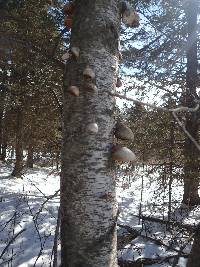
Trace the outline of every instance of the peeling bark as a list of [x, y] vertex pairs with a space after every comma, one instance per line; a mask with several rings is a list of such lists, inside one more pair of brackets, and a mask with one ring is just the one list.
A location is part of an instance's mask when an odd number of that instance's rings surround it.
[[[75, 13], [72, 30], [71, 42], [71, 46], [80, 48], [80, 57], [77, 59], [71, 58], [67, 64], [64, 79], [64, 123], [63, 140], [62, 163], [61, 186], [61, 267], [117, 267], [116, 232], [117, 208], [115, 194], [115, 182], [113, 176], [111, 154], [111, 150], [113, 141], [114, 111], [115, 104], [114, 97], [107, 93], [115, 89], [118, 69], [118, 49], [120, 18], [118, 0], [84, 0], [80, 1], [75, 1]], [[95, 78], [94, 82], [98, 88], [98, 92], [90, 92], [84, 89], [83, 84], [84, 81], [83, 72], [87, 65], [95, 72]], [[88, 124], [93, 122], [97, 122], [99, 130], [97, 134], [90, 134], [85, 130]], [[75, 85], [79, 87], [80, 91], [80, 96], [76, 97], [69, 94], [66, 89], [71, 85]], [[101, 196], [109, 196], [108, 198]]]

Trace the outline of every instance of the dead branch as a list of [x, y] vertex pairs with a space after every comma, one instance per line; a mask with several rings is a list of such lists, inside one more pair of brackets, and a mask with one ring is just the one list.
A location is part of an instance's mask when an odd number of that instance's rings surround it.
[[5, 253], [8, 249], [10, 245], [14, 242], [19, 235], [25, 231], [27, 230], [25, 229], [23, 229], [20, 231], [15, 235], [13, 237], [8, 243], [4, 249], [3, 250], [0, 256], [0, 260], [2, 258]]
[[[172, 247], [164, 243], [159, 239], [156, 239], [142, 234], [138, 231], [127, 225], [116, 224], [120, 227], [125, 229], [129, 232], [131, 233], [135, 232], [136, 233], [137, 231], [138, 235], [139, 236], [145, 239], [149, 240], [157, 245], [166, 247], [167, 249], [172, 250], [178, 253], [180, 253], [180, 250]], [[181, 251], [181, 255], [183, 254]]]
[[170, 109], [163, 107], [157, 106], [153, 104], [148, 103], [137, 100], [130, 97], [125, 96], [127, 95], [122, 95], [118, 93], [107, 92], [111, 95], [117, 97], [121, 99], [124, 99], [136, 103], [134, 104], [139, 104], [144, 106], [148, 106], [148, 107], [162, 111], [169, 112], [176, 112], [174, 113], [183, 112], [194, 112], [198, 111], [198, 110], [200, 106], [198, 102], [196, 106], [197, 107], [191, 108], [182, 106]]
[[4, 225], [2, 229], [0, 231], [1, 233], [11, 221], [14, 220], [17, 215], [17, 214], [16, 210], [13, 215], [8, 221], [3, 224]]
[[[155, 259], [149, 258], [140, 258], [135, 261], [126, 261], [122, 259], [119, 259], [118, 261], [118, 265], [121, 267], [142, 267], [146, 265], [160, 264], [161, 263], [165, 262], [169, 262], [169, 260], [173, 259], [178, 258], [178, 255], [170, 255], [170, 256], [154, 258]], [[187, 254], [183, 254], [182, 257], [187, 258], [188, 258], [189, 255]]]
[[47, 196], [43, 194], [44, 195], [46, 199], [42, 204], [40, 207], [40, 208], [36, 214], [35, 214], [33, 218], [37, 221], [39, 215], [43, 209], [46, 203], [50, 200], [57, 196], [60, 191], [60, 189], [56, 191], [53, 195]]
[[158, 223], [163, 224], [174, 226], [176, 226], [180, 228], [183, 228], [190, 232], [194, 232], [196, 230], [196, 226], [194, 225], [187, 224], [183, 224], [177, 221], [170, 221], [164, 220], [157, 218], [149, 216], [145, 216], [143, 215], [141, 216], [135, 215], [133, 216], [139, 217], [143, 220], [150, 221], [150, 222], [154, 222]]
[[174, 258], [173, 264], [172, 267], [176, 267], [178, 263], [178, 261], [183, 251], [188, 244], [194, 237], [195, 233], [192, 233], [188, 238], [186, 242], [181, 246], [180, 251], [177, 256], [178, 257]]
[[[58, 215], [56, 228], [55, 230], [54, 243], [52, 251], [52, 255], [54, 256], [53, 263], [53, 267], [57, 267], [57, 257], [58, 241], [59, 232], [60, 224], [60, 208], [59, 206]], [[51, 265], [49, 266], [51, 267]]]
[[198, 143], [193, 137], [187, 130], [185, 126], [179, 119], [175, 112], [172, 112], [172, 114], [175, 119], [180, 127], [188, 137], [193, 143], [200, 152], [200, 145]]

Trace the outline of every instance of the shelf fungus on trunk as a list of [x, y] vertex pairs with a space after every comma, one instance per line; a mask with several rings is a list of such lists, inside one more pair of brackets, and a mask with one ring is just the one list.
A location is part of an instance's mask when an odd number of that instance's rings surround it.
[[134, 153], [129, 149], [127, 147], [123, 147], [118, 145], [115, 145], [112, 149], [112, 159], [117, 161], [124, 162], [132, 162], [136, 161], [136, 157]]
[[83, 74], [83, 76], [87, 79], [91, 79], [91, 80], [95, 79], [95, 74], [93, 70], [88, 66], [84, 69]]
[[123, 58], [122, 54], [119, 50], [119, 52], [118, 57], [120, 62]]
[[131, 9], [130, 14], [126, 14], [126, 12], [123, 14], [122, 19], [123, 23], [128, 26], [131, 27], [138, 27], [139, 25], [139, 17], [137, 13], [133, 10], [132, 11]]
[[86, 131], [91, 134], [97, 134], [98, 132], [98, 124], [96, 123], [89, 123], [86, 127]]
[[115, 131], [115, 137], [119, 139], [126, 140], [132, 140], [134, 139], [134, 135], [131, 129], [125, 125], [125, 124], [121, 122], [117, 122], [116, 124]]
[[73, 19], [72, 15], [67, 15], [66, 17], [65, 15], [64, 21], [64, 25], [68, 31], [70, 31], [72, 27]]
[[122, 1], [121, 4], [121, 10], [122, 16], [122, 20], [125, 25], [129, 27], [138, 27], [139, 25], [139, 17], [135, 10], [133, 9], [127, 1]]
[[79, 88], [76, 86], [69, 86], [68, 90], [70, 94], [78, 97], [80, 94]]
[[74, 3], [72, 2], [68, 2], [70, 3], [65, 4], [63, 8], [64, 13], [67, 15], [72, 15], [74, 12]]
[[120, 88], [118, 87], [121, 87], [123, 85], [121, 79], [119, 77], [117, 78], [116, 87]]
[[64, 20], [64, 24], [68, 31], [72, 28], [72, 24], [74, 12], [74, 3], [72, 2], [68, 2], [70, 3], [65, 4], [63, 9], [65, 16]]
[[98, 90], [95, 84], [94, 83], [85, 81], [83, 84], [83, 88], [88, 91], [93, 92], [94, 92], [94, 93], [98, 91]]
[[62, 58], [63, 61], [67, 61], [71, 56], [68, 50], [67, 52], [63, 54], [61, 58]]
[[79, 58], [80, 52], [80, 48], [78, 47], [71, 47], [71, 50], [70, 48], [71, 53], [76, 59]]

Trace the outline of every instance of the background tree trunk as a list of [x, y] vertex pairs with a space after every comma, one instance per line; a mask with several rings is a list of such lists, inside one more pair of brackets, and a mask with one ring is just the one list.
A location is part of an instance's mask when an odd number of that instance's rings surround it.
[[[120, 19], [119, 4], [117, 0], [84, 0], [80, 1], [75, 1], [75, 17], [73, 22], [73, 26], [71, 40], [71, 46], [80, 47], [80, 57], [76, 60], [72, 57], [67, 64], [64, 82], [64, 121], [62, 161], [61, 190], [61, 267], [117, 267], [116, 244], [116, 230], [117, 210], [115, 194], [115, 183], [112, 171], [111, 150], [113, 142], [114, 112], [115, 100], [109, 94], [115, 87], [118, 69], [118, 47]], [[94, 82], [98, 89], [98, 93], [93, 93], [88, 91], [83, 88], [83, 71], [88, 64], [93, 69], [96, 75]], [[94, 135], [87, 133], [86, 129], [87, 125], [92, 122], [96, 122], [99, 127], [98, 133]], [[74, 85], [79, 86], [80, 92], [80, 97], [71, 96], [67, 91], [69, 85]]]
[[195, 235], [193, 244], [191, 252], [186, 266], [189, 267], [199, 267], [200, 263], [200, 223], [197, 227], [197, 229]]
[[[188, 26], [188, 33], [187, 56], [187, 63], [186, 84], [185, 105], [189, 107], [193, 107], [196, 105], [195, 98], [197, 99], [196, 87], [197, 79], [197, 68], [198, 64], [197, 57], [197, 10], [198, 10], [196, 1], [188, 1], [186, 5], [186, 14]], [[184, 152], [185, 157], [184, 170], [184, 190], [183, 203], [191, 205], [195, 205], [200, 203], [198, 192], [199, 178], [199, 152], [191, 140], [186, 136]], [[199, 127], [198, 122], [198, 117], [197, 113], [187, 113], [186, 116], [186, 128], [188, 132], [192, 135], [195, 140], [198, 140], [198, 131]]]
[[33, 145], [31, 142], [28, 147], [27, 164], [26, 162], [26, 164], [28, 168], [33, 168]]
[[5, 106], [6, 90], [6, 86], [4, 85], [6, 77], [6, 75], [7, 74], [3, 73], [3, 80], [1, 85], [0, 86], [0, 160], [5, 160], [5, 149], [4, 151], [5, 146], [3, 138], [4, 126], [4, 112]]
[[16, 112], [17, 112], [17, 117], [16, 134], [16, 148], [15, 146], [16, 159], [14, 169], [11, 175], [16, 177], [20, 177], [22, 173], [23, 165], [23, 116], [22, 109], [20, 108], [18, 108]]

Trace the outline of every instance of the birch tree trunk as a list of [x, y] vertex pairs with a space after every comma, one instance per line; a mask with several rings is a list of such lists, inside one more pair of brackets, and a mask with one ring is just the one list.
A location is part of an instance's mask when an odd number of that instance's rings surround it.
[[[71, 58], [66, 65], [66, 70], [64, 80], [64, 121], [63, 140], [62, 163], [61, 186], [61, 267], [117, 267], [116, 244], [116, 231], [117, 209], [115, 194], [115, 182], [112, 169], [111, 150], [113, 142], [114, 112], [115, 100], [109, 93], [114, 90], [117, 78], [118, 64], [118, 49], [120, 18], [119, 5], [119, 0], [84, 0], [80, 1], [75, 1], [75, 17], [73, 23], [71, 39], [71, 47], [80, 47], [80, 57], [77, 59]], [[86, 66], [90, 66], [95, 73], [95, 83], [99, 92], [93, 93], [88, 91], [83, 88], [83, 72]], [[99, 130], [97, 134], [89, 134], [86, 130], [87, 124], [94, 122], [98, 124]], [[79, 87], [80, 91], [80, 96], [76, 97], [69, 94], [67, 90], [69, 85], [75, 85]]]

